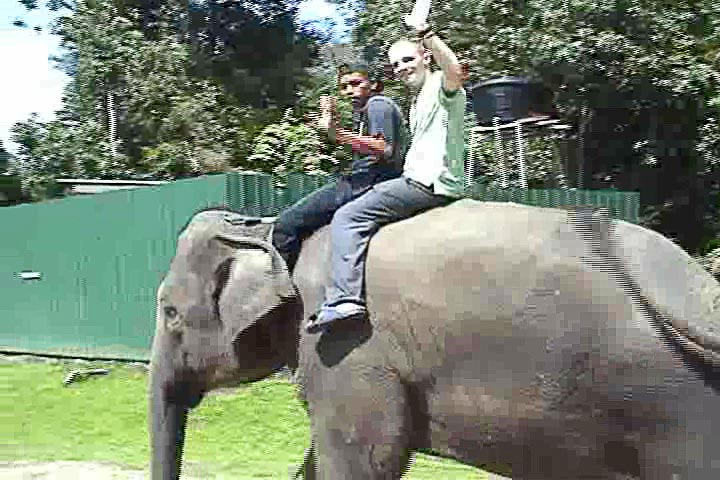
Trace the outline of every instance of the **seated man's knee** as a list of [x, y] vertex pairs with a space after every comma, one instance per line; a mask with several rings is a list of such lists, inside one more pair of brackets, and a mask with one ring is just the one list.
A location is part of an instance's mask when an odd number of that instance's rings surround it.
[[278, 219], [273, 230], [272, 241], [276, 248], [283, 250], [292, 249], [298, 240], [297, 228], [290, 222], [286, 222], [281, 219]]
[[332, 229], [333, 233], [338, 232], [371, 232], [377, 230], [377, 222], [366, 210], [359, 208], [355, 205], [347, 204], [336, 212], [332, 222]]
[[360, 216], [358, 215], [357, 206], [351, 202], [344, 205], [336, 211], [332, 218], [332, 222], [333, 228], [341, 228], [353, 224], [360, 222]]

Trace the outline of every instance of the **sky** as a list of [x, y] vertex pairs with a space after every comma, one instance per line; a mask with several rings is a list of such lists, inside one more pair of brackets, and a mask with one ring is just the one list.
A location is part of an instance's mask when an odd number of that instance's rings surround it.
[[[0, 0], [0, 62], [2, 73], [0, 77], [0, 139], [8, 150], [12, 152], [16, 151], [16, 145], [10, 142], [10, 129], [14, 123], [28, 119], [32, 113], [37, 113], [41, 121], [51, 120], [61, 105], [62, 91], [68, 80], [66, 75], [52, 66], [49, 57], [60, 53], [58, 37], [44, 31], [39, 33], [29, 28], [18, 28], [11, 24], [16, 19], [21, 18], [32, 26], [36, 25], [47, 26], [55, 15], [45, 8], [45, 0], [37, 1], [42, 8], [29, 12], [16, 0]], [[319, 20], [321, 25], [329, 25], [324, 19], [332, 19], [336, 25], [334, 40], [339, 41], [346, 39], [347, 29], [344, 25], [341, 12], [333, 5], [329, 4], [324, 0], [306, 0], [301, 4], [299, 21]]]

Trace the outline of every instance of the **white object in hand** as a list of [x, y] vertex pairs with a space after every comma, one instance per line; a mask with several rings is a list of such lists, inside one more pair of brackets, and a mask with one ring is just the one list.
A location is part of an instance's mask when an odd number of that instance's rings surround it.
[[412, 11], [410, 14], [405, 16], [405, 23], [410, 27], [418, 27], [422, 26], [426, 24], [429, 13], [430, 7], [430, 0], [416, 0]]

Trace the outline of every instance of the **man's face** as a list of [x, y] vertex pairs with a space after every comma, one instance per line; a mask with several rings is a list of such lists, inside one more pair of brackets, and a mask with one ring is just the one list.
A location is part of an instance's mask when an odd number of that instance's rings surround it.
[[369, 96], [370, 84], [367, 76], [360, 73], [349, 73], [341, 76], [340, 83], [340, 94], [344, 96], [348, 96], [352, 98], [365, 98]]
[[395, 74], [399, 79], [412, 88], [418, 88], [423, 84], [425, 77], [425, 68], [423, 56], [419, 49], [414, 45], [406, 43], [402, 43], [393, 46], [389, 53], [389, 58]]

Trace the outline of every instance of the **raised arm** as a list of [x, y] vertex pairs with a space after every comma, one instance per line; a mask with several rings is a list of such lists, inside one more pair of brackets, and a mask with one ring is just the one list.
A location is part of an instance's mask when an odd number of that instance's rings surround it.
[[433, 57], [443, 72], [443, 88], [448, 92], [453, 92], [462, 88], [463, 78], [462, 67], [453, 51], [433, 32], [427, 24], [414, 27], [423, 47], [432, 53]]
[[336, 117], [335, 111], [336, 107], [335, 99], [331, 97], [323, 97], [321, 100], [321, 114], [318, 121], [319, 127], [328, 133], [330, 140], [342, 144], [350, 145], [353, 151], [361, 154], [384, 155], [387, 146], [384, 132], [369, 132], [375, 135], [361, 135], [350, 130], [337, 126], [335, 119]]

